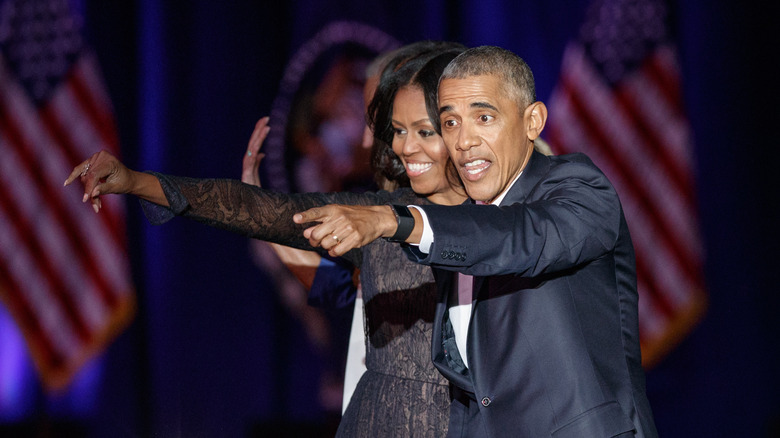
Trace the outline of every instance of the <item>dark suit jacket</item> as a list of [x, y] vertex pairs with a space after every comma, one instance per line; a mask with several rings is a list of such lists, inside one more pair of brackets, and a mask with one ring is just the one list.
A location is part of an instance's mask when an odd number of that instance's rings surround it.
[[[408, 251], [411, 259], [433, 266], [440, 293], [433, 333], [432, 354], [435, 365], [455, 385], [475, 394], [488, 437], [610, 437], [635, 430], [636, 436], [653, 437], [657, 435], [645, 390], [639, 343], [635, 267], [633, 247], [617, 194], [605, 176], [586, 156], [579, 154], [549, 157], [536, 152], [500, 206], [424, 206], [435, 237], [428, 256]], [[442, 333], [447, 329], [448, 292], [455, 277], [454, 270], [475, 276], [475, 292], [467, 342], [469, 369], [459, 373], [442, 349]]]

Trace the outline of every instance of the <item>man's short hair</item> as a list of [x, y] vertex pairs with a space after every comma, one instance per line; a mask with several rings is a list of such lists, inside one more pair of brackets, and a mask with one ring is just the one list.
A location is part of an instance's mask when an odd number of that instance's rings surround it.
[[536, 100], [535, 84], [533, 74], [529, 66], [519, 56], [503, 48], [492, 46], [481, 46], [466, 50], [450, 62], [443, 72], [440, 81], [447, 79], [464, 79], [472, 76], [487, 75], [494, 75], [499, 77], [504, 85], [506, 91], [518, 104], [521, 111]]

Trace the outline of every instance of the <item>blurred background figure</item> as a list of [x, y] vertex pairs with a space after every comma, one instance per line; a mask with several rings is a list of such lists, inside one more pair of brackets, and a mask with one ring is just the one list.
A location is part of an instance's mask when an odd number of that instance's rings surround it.
[[[365, 126], [365, 116], [363, 94], [366, 66], [378, 54], [362, 50], [358, 53], [350, 53], [346, 45], [342, 50], [348, 53], [323, 54], [324, 59], [314, 66], [295, 98], [285, 136], [289, 140], [287, 154], [293, 176], [292, 181], [297, 192], [365, 191], [373, 186], [373, 175], [369, 165], [369, 150], [362, 147], [363, 133]], [[321, 77], [316, 74], [323, 66], [325, 71], [320, 73]]]
[[[299, 193], [344, 191], [359, 192], [375, 189], [374, 174], [370, 165], [370, 144], [365, 144], [364, 132], [366, 128], [365, 107], [366, 86], [375, 87], [375, 83], [367, 84], [367, 69], [379, 54], [397, 46], [397, 41], [374, 30], [374, 38], [368, 40], [347, 30], [349, 23], [333, 23], [319, 32], [289, 61], [286, 71], [294, 71], [300, 80], [294, 86], [287, 86], [276, 100], [275, 114], [285, 102], [290, 102], [288, 114], [277, 123], [272, 119], [273, 132], [266, 148], [272, 156], [283, 156], [284, 172], [272, 168], [272, 178], [267, 178], [266, 187], [285, 187]], [[344, 262], [253, 240], [250, 244], [255, 264], [271, 275], [282, 303], [303, 327], [306, 337], [318, 353], [314, 358], [323, 364], [318, 393], [322, 407], [336, 423], [351, 392], [344, 393], [344, 375], [350, 332], [359, 333], [362, 342], [362, 308], [355, 308], [355, 293], [334, 303], [321, 296], [309, 297], [309, 290], [314, 282], [317, 268], [324, 264], [319, 273], [320, 277], [339, 276], [335, 285], [328, 279], [320, 279], [318, 283], [327, 282], [326, 288], [340, 288], [330, 294], [340, 294], [342, 286], [357, 289], [357, 277], [346, 285], [345, 270], [350, 269]], [[259, 178], [257, 164], [251, 176], [244, 170], [243, 182], [255, 183], [248, 178]], [[322, 36], [337, 35], [330, 43]], [[361, 359], [356, 359], [359, 366], [364, 366]], [[271, 167], [280, 163], [271, 161]], [[287, 174], [286, 180], [278, 177]]]

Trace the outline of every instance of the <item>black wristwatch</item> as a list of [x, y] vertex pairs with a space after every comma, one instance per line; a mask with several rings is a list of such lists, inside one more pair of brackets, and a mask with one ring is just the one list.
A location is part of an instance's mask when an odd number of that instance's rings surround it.
[[393, 236], [384, 239], [388, 241], [393, 242], [405, 242], [414, 229], [415, 221], [408, 207], [403, 205], [388, 204], [394, 212], [397, 222], [397, 228]]

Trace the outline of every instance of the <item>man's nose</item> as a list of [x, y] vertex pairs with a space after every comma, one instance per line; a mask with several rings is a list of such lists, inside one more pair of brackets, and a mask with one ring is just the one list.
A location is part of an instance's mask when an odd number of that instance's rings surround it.
[[459, 135], [458, 149], [463, 151], [467, 151], [473, 147], [477, 146], [481, 143], [481, 139], [474, 129], [469, 125], [464, 123], [461, 127]]

